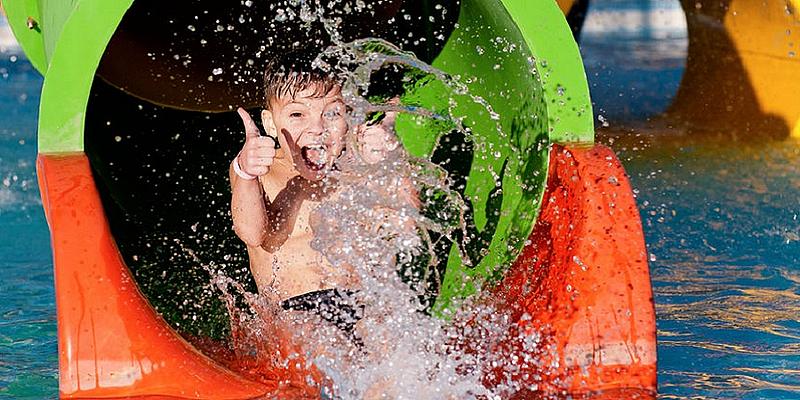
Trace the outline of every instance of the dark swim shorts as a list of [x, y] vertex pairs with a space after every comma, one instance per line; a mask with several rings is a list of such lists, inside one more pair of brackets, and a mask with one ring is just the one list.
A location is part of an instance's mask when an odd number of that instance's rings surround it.
[[307, 293], [284, 300], [281, 305], [284, 310], [308, 311], [315, 314], [325, 321], [329, 322], [350, 336], [353, 336], [355, 324], [363, 317], [364, 306], [358, 305], [354, 297], [355, 291], [332, 289], [327, 289]]

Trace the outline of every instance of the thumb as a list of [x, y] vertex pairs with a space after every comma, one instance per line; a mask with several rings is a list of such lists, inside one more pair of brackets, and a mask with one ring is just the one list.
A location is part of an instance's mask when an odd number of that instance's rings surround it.
[[252, 119], [247, 111], [240, 107], [236, 110], [242, 120], [244, 126], [245, 132], [246, 139], [258, 137], [260, 136], [260, 131], [258, 127]]

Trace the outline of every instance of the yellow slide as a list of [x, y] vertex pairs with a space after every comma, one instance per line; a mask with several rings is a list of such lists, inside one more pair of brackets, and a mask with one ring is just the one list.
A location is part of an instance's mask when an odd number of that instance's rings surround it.
[[689, 43], [686, 71], [677, 96], [669, 112], [692, 125], [702, 129], [732, 131], [747, 137], [763, 136], [763, 132], [777, 133], [781, 136], [800, 136], [800, 14], [800, 0], [683, 0], [682, 4], [687, 16]]
[[[689, 44], [685, 71], [679, 90], [665, 117], [675, 126], [691, 132], [717, 134], [729, 133], [741, 139], [800, 137], [800, 0], [680, 0], [687, 22]], [[577, 7], [580, 1], [570, 0], [556, 0], [565, 15], [573, 7]]]

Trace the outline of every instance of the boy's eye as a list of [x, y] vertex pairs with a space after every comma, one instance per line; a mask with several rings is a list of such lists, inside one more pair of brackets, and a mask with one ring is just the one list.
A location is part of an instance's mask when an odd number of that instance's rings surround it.
[[293, 112], [288, 115], [292, 118], [299, 118], [303, 116], [304, 115], [300, 112]]

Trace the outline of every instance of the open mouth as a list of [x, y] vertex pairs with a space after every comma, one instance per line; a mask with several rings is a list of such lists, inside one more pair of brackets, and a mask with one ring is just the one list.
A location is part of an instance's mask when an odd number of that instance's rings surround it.
[[322, 145], [309, 145], [301, 148], [301, 155], [307, 167], [313, 171], [320, 171], [327, 165], [328, 152], [326, 146]]

